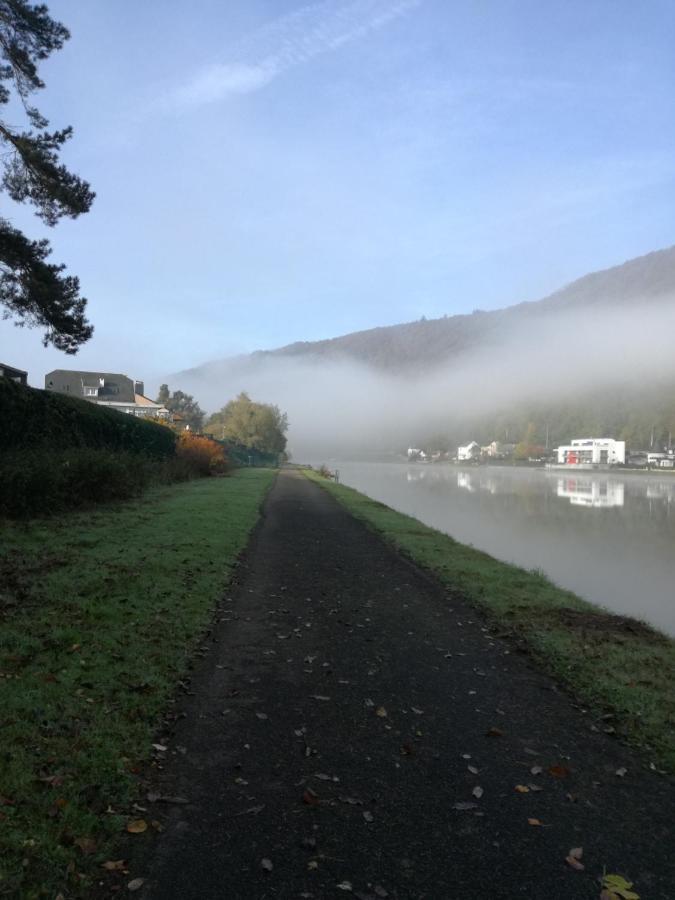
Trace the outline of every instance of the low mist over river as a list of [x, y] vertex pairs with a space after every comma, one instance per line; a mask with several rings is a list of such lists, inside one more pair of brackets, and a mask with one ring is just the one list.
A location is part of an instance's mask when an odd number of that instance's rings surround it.
[[554, 582], [614, 612], [641, 618], [663, 631], [675, 636], [675, 477], [667, 475], [578, 473], [509, 467], [460, 467], [452, 465], [344, 462], [332, 460], [328, 465], [339, 470], [341, 481], [386, 504], [498, 558], [531, 569], [542, 569]]

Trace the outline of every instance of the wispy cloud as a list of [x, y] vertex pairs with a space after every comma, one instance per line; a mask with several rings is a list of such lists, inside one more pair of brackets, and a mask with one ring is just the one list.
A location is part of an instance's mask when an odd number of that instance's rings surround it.
[[277, 19], [255, 32], [233, 49], [228, 60], [206, 66], [170, 96], [168, 105], [183, 107], [198, 106], [222, 100], [229, 96], [245, 94], [261, 89], [285, 72], [324, 54], [335, 50], [380, 28], [420, 6], [423, 0], [353, 0], [340, 4], [332, 0], [325, 0], [301, 8]]

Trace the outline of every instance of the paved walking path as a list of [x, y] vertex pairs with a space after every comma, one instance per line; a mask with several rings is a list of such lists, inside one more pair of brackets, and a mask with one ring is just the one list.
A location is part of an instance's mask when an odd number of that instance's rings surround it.
[[[285, 471], [278, 477], [232, 592], [224, 602], [207, 653], [195, 666], [189, 694], [179, 700], [176, 725], [166, 733], [167, 750], [154, 792], [189, 800], [188, 804], [152, 803], [149, 816], [165, 820], [166, 829], [134, 872], [148, 879], [141, 895], [156, 900], [260, 900], [264, 898], [428, 898], [432, 900], [599, 898], [602, 870], [628, 875], [643, 900], [672, 900], [675, 896], [675, 787], [607, 734], [592, 731], [589, 719], [512, 645], [493, 637], [478, 613], [398, 555], [301, 474]], [[583, 848], [583, 872], [564, 861], [571, 848]]]

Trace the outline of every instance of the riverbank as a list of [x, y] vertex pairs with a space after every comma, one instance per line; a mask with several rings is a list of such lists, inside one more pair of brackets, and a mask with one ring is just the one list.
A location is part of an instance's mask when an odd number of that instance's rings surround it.
[[346, 486], [338, 485], [308, 470], [305, 475], [326, 489], [351, 512], [419, 564], [437, 576], [445, 586], [485, 612], [492, 624], [504, 633], [513, 636], [547, 672], [559, 679], [597, 716], [605, 716], [598, 727], [621, 736], [642, 749], [647, 763], [671, 772], [675, 771], [675, 642], [641, 622], [605, 612], [572, 593], [558, 588], [541, 574], [502, 563], [487, 554], [463, 544]]
[[0, 780], [0, 894], [31, 899], [40, 896], [88, 896], [93, 877], [101, 873], [114, 843], [133, 820], [144, 820], [137, 828], [154, 828], [133, 805], [137, 798], [133, 775], [152, 756], [154, 734], [213, 614], [257, 519], [263, 499], [275, 475], [271, 470], [243, 469], [226, 478], [211, 478], [150, 491], [137, 501], [100, 506], [91, 511], [24, 523], [0, 522], [0, 611], [0, 723], [4, 740]]

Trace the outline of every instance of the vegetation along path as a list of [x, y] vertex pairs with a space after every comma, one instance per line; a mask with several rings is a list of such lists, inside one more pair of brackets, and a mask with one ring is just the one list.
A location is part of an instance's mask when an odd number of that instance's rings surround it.
[[[273, 488], [234, 587], [223, 601], [210, 651], [198, 662], [172, 725], [161, 735], [146, 816], [163, 820], [162, 835], [129, 837], [136, 852], [131, 871], [146, 878], [140, 895], [158, 900], [224, 898], [457, 898], [599, 898], [603, 874], [622, 875], [642, 899], [661, 900], [675, 896], [672, 819], [675, 785], [602, 730], [593, 731], [573, 701], [511, 644], [493, 634], [477, 612], [399, 554], [316, 485], [298, 473], [283, 470]], [[619, 879], [617, 896], [633, 897]]]

